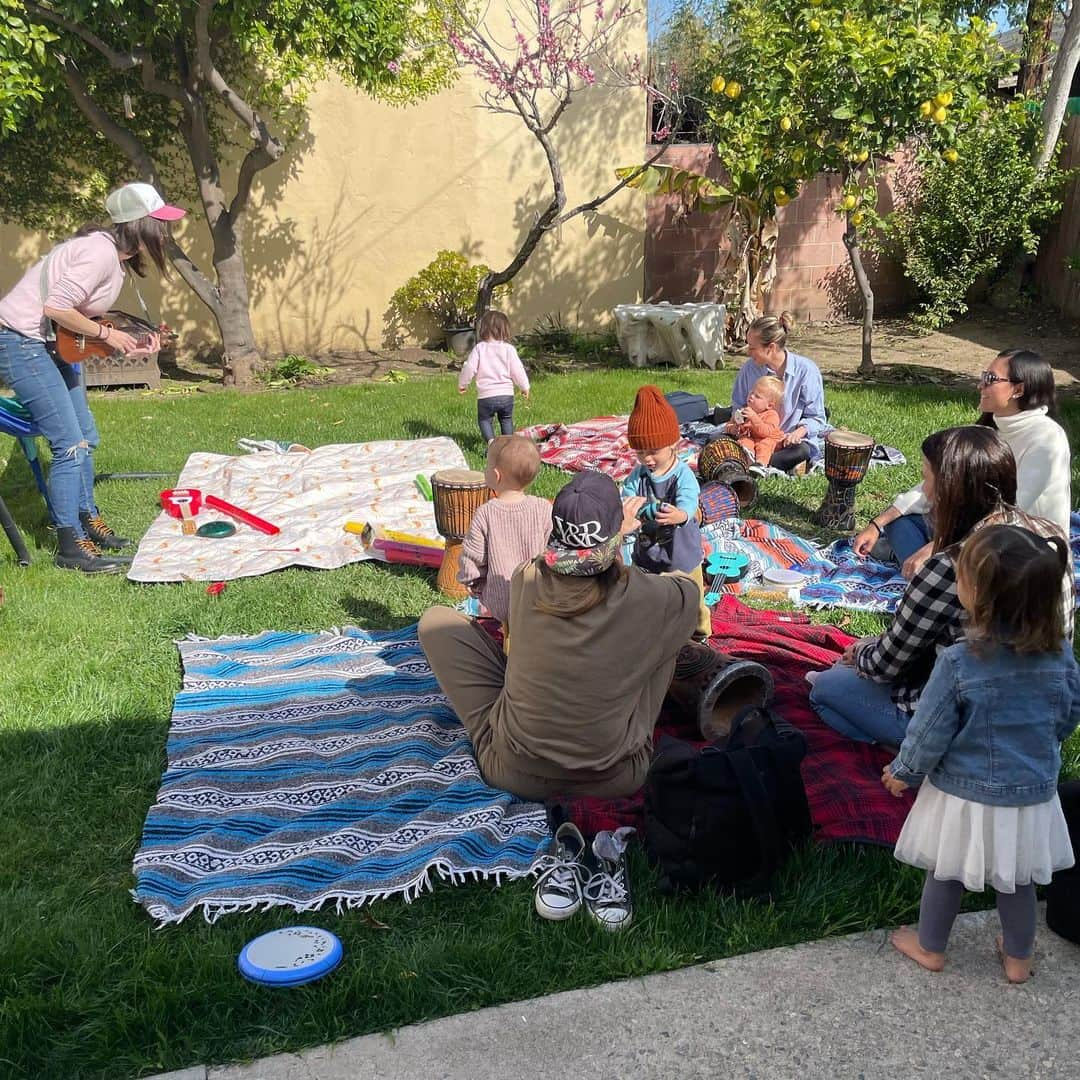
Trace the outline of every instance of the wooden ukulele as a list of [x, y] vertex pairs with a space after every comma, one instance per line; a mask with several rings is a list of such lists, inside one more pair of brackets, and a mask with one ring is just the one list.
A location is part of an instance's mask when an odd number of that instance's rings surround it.
[[[119, 354], [118, 350], [106, 340], [84, 335], [54, 324], [56, 335], [54, 353], [66, 363], [76, 364], [92, 358], [110, 358]], [[128, 334], [136, 339], [140, 348], [149, 346], [151, 333], [158, 333], [160, 341], [159, 348], [163, 350], [173, 345], [178, 337], [164, 322], [156, 327], [145, 320], [121, 311], [113, 310], [100, 317], [95, 317], [91, 320], [99, 325]]]

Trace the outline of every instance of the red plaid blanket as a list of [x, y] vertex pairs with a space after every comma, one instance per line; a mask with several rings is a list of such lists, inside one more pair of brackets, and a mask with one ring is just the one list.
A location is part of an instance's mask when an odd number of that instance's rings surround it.
[[[624, 480], [637, 464], [637, 458], [627, 441], [627, 415], [600, 417], [568, 425], [560, 424], [536, 425], [517, 430], [518, 434], [536, 441], [543, 462], [565, 471], [598, 470], [611, 476], [618, 482]], [[684, 438], [678, 445], [678, 453], [694, 468], [696, 463], [699, 447]]]
[[[914, 797], [911, 793], [897, 800], [880, 785], [880, 773], [892, 756], [881, 749], [847, 739], [826, 726], [810, 707], [805, 672], [830, 666], [852, 639], [833, 626], [810, 624], [806, 614], [754, 610], [728, 594], [714, 607], [712, 646], [730, 655], [763, 663], [772, 672], [776, 685], [775, 710], [805, 734], [809, 751], [801, 767], [817, 841], [852, 841], [892, 846], [895, 842]], [[625, 825], [643, 829], [643, 797], [640, 793], [617, 800], [586, 798], [549, 801], [549, 813], [554, 821], [573, 820], [587, 835]], [[655, 738], [665, 733], [692, 740], [694, 733], [680, 726], [669, 714], [660, 714]]]

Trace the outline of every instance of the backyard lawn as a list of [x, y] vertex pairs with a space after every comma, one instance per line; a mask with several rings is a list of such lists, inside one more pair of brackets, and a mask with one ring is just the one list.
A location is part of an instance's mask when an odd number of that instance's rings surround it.
[[[657, 895], [643, 857], [634, 858], [635, 921], [627, 933], [608, 935], [584, 918], [546, 924], [533, 914], [530, 884], [437, 886], [410, 905], [395, 899], [339, 915], [332, 909], [300, 916], [286, 909], [224, 917], [213, 927], [197, 916], [160, 931], [130, 898], [132, 858], [161, 777], [171, 702], [180, 682], [176, 638], [353, 625], [375, 629], [405, 626], [439, 598], [433, 572], [363, 563], [324, 573], [296, 569], [230, 583], [220, 598], [208, 597], [203, 584], [137, 585], [118, 577], [90, 579], [53, 569], [42, 508], [24, 462], [7, 443], [0, 492], [36, 547], [34, 566], [20, 570], [4, 548], [0, 560], [0, 830], [0, 1076], [125, 1078], [188, 1065], [241, 1060], [535, 995], [664, 970], [719, 957], [911, 920], [916, 914], [922, 876], [877, 848], [809, 847], [790, 860], [771, 904], [737, 902], [708, 893], [671, 899]], [[453, 378], [442, 376], [315, 390], [280, 390], [245, 396], [224, 392], [93, 398], [103, 443], [97, 459], [100, 472], [179, 471], [192, 450], [234, 453], [240, 437], [290, 439], [309, 445], [448, 434], [477, 466], [482, 460], [473, 397], [459, 398]], [[831, 420], [902, 448], [907, 466], [873, 471], [859, 490], [860, 522], [918, 478], [920, 441], [928, 432], [974, 418], [975, 394], [925, 384], [828, 387]], [[735, 371], [714, 373], [599, 371], [538, 376], [529, 408], [518, 407], [518, 425], [628, 411], [642, 381], [703, 392], [713, 401], [728, 401]], [[236, 972], [236, 954], [256, 934], [301, 921], [331, 928], [343, 941], [346, 960], [334, 975], [307, 987], [277, 991], [246, 983]], [[819, 476], [797, 481], [767, 480], [753, 514], [820, 537], [809, 516], [821, 501], [826, 480]], [[118, 532], [139, 537], [157, 512], [158, 481], [106, 481], [98, 498]], [[818, 616], [859, 635], [881, 628], [875, 616], [834, 613]], [[533, 490], [551, 496], [567, 478], [546, 466]], [[1071, 438], [1080, 432], [1080, 404], [1066, 403], [1063, 417]], [[1075, 742], [1066, 767], [1077, 769]]]

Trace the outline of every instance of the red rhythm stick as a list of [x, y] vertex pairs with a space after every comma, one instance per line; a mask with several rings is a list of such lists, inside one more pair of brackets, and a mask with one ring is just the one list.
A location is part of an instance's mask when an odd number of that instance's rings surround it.
[[281, 531], [279, 527], [214, 495], [203, 495], [203, 505], [217, 510], [267, 535], [276, 535]]

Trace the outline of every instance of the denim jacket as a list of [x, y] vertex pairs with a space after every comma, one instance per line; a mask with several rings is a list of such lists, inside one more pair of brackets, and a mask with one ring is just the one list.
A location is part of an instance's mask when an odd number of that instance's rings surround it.
[[1080, 724], [1080, 670], [1067, 643], [1056, 653], [1018, 654], [1007, 648], [986, 646], [981, 656], [963, 641], [940, 652], [898, 754], [890, 768], [895, 777], [914, 787], [926, 776], [943, 792], [983, 804], [1016, 807], [1039, 804], [1053, 797], [1060, 770], [1060, 743]]

